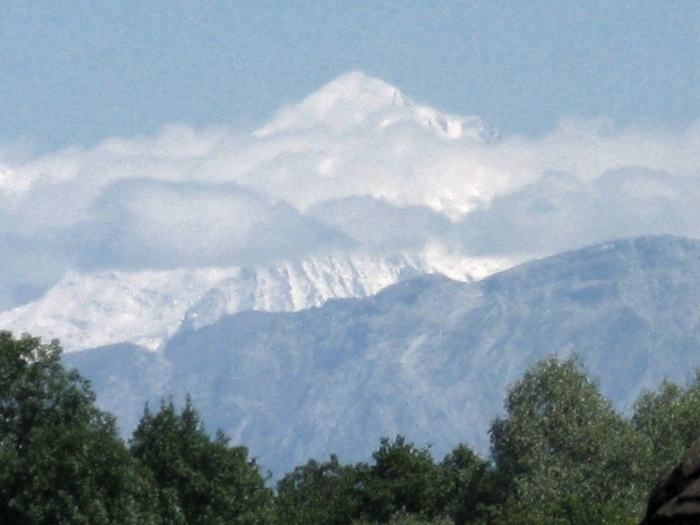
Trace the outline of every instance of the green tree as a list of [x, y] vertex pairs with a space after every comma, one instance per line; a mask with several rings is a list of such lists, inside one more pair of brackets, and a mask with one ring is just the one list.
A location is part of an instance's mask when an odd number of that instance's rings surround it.
[[370, 467], [365, 487], [364, 515], [370, 521], [387, 524], [396, 513], [417, 515], [427, 518], [432, 518], [445, 512], [448, 504], [449, 483], [433, 460], [429, 449], [416, 447], [399, 434], [392, 443], [388, 438], [381, 438], [379, 449], [373, 453], [374, 464]]
[[285, 476], [277, 485], [277, 503], [279, 523], [295, 525], [349, 525], [353, 523], [441, 523], [442, 514], [447, 514], [453, 479], [449, 476], [459, 476], [451, 468], [457, 469], [456, 463], [449, 466], [435, 465], [429, 449], [416, 447], [402, 436], [397, 436], [394, 442], [382, 437], [378, 450], [372, 455], [374, 461], [372, 465], [361, 463], [350, 466], [341, 464], [335, 455], [331, 456], [330, 461], [323, 463], [312, 460]]
[[460, 444], [445, 457], [439, 466], [447, 483], [447, 492], [446, 497], [448, 504], [447, 510], [456, 525], [462, 525], [472, 522], [481, 515], [483, 507], [495, 503], [495, 472], [491, 463], [480, 457], [464, 444]]
[[364, 490], [364, 483], [367, 476], [368, 466], [362, 463], [352, 466], [341, 465], [336, 455], [332, 455], [328, 462], [321, 463], [315, 460], [311, 460], [283, 477], [277, 484], [277, 512], [279, 523], [287, 525], [348, 525], [361, 516]]
[[213, 441], [206, 432], [196, 411], [189, 398], [184, 408], [178, 413], [172, 401], [163, 404], [157, 413], [151, 413], [147, 408], [130, 442], [131, 453], [150, 472], [157, 488], [159, 513], [165, 523], [176, 525], [263, 524], [271, 520], [272, 493], [265, 486], [265, 481], [254, 461], [249, 459], [247, 449], [241, 446], [231, 447], [228, 438], [220, 431]]
[[60, 361], [61, 349], [57, 341], [43, 345], [40, 340], [26, 335], [18, 339], [3, 330], [0, 334], [0, 523], [27, 524], [105, 524], [154, 523], [155, 516], [148, 514], [150, 487], [146, 479], [141, 475], [117, 432], [113, 418], [95, 407], [95, 399], [87, 383], [76, 371], [66, 372]]
[[506, 415], [493, 423], [491, 430], [492, 453], [498, 473], [498, 482], [504, 504], [502, 512], [497, 521], [504, 523], [571, 523], [580, 524], [633, 522], [640, 517], [644, 506], [646, 483], [644, 466], [648, 449], [646, 441], [633, 431], [632, 425], [613, 410], [609, 401], [603, 397], [597, 386], [588, 376], [576, 357], [561, 361], [555, 358], [549, 358], [530, 367], [519, 382], [509, 391], [505, 403]]
[[636, 402], [634, 408], [633, 423], [636, 429], [649, 440], [652, 453], [648, 476], [652, 481], [676, 464], [686, 449], [690, 447], [700, 434], [700, 370], [696, 370], [694, 378], [684, 387], [665, 380], [656, 391], [648, 390], [642, 393]]
[[[387, 525], [453, 525], [453, 521], [449, 517], [443, 516], [432, 518], [426, 518], [413, 514], [402, 512], [398, 512], [392, 516]], [[376, 525], [376, 522], [371, 522], [364, 520], [353, 522], [353, 525]]]

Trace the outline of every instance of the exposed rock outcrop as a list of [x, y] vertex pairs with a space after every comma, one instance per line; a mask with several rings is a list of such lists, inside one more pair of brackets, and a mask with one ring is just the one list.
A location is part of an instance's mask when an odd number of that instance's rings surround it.
[[700, 524], [700, 438], [684, 454], [679, 464], [663, 477], [653, 490], [650, 496], [646, 516], [640, 525]]

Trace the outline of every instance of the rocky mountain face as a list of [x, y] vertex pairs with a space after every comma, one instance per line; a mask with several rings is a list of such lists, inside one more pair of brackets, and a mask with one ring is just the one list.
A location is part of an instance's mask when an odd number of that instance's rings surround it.
[[531, 262], [474, 282], [458, 282], [439, 275], [420, 276], [393, 284], [372, 297], [330, 300], [323, 305], [296, 312], [239, 311], [202, 326], [186, 321], [157, 353], [135, 345], [113, 345], [66, 355], [66, 361], [91, 379], [101, 405], [119, 415], [123, 430], [128, 433], [141, 415], [144, 402], [172, 395], [179, 402], [189, 393], [212, 431], [219, 427], [251, 450], [277, 476], [312, 457], [321, 458], [336, 452], [343, 461], [366, 459], [381, 437], [402, 433], [418, 444], [431, 444], [437, 457], [462, 441], [485, 453], [488, 449], [488, 425], [500, 411], [504, 392], [530, 364], [547, 355], [577, 352], [606, 395], [626, 411], [643, 388], [654, 388], [664, 377], [681, 382], [700, 361], [700, 242], [668, 235], [617, 241]]
[[684, 454], [679, 464], [662, 477], [652, 491], [650, 495], [646, 514], [640, 525], [692, 525], [700, 522], [700, 440], [694, 443]]

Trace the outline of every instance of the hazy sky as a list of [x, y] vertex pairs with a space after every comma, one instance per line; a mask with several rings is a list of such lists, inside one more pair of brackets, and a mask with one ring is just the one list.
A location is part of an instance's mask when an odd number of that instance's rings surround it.
[[414, 99], [454, 113], [479, 115], [505, 135], [548, 132], [562, 116], [607, 116], [621, 124], [640, 123], [646, 126], [687, 125], [700, 117], [697, 93], [700, 82], [700, 1], [496, 1], [405, 1], [399, 2], [163, 0], [31, 0], [15, 2], [5, 1], [0, 19], [0, 144], [27, 140], [44, 152], [75, 144], [90, 147], [111, 136], [156, 135], [163, 125], [176, 122], [199, 128], [217, 124], [249, 128], [265, 120], [282, 104], [299, 100], [339, 74], [357, 69], [396, 85]]

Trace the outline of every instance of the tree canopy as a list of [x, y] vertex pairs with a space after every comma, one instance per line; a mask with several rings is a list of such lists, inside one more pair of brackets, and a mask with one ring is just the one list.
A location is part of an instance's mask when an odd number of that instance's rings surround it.
[[191, 525], [256, 524], [266, 525], [422, 525], [598, 524], [629, 525], [639, 522], [650, 489], [658, 475], [673, 465], [700, 433], [700, 370], [686, 386], [665, 382], [655, 391], [646, 391], [637, 399], [632, 416], [623, 416], [614, 409], [576, 357], [562, 360], [552, 357], [531, 365], [506, 394], [504, 415], [492, 422], [490, 458], [482, 458], [463, 443], [458, 445], [439, 463], [434, 460], [429, 447], [418, 447], [405, 437], [381, 438], [368, 463], [342, 464], [335, 454], [323, 463], [313, 459], [279, 479], [274, 493], [245, 446], [233, 445], [222, 431], [211, 437], [189, 397], [180, 410], [172, 400], [162, 403], [156, 412], [146, 409], [128, 444], [119, 436], [114, 417], [98, 409], [88, 382], [76, 372], [66, 370], [61, 363], [61, 348], [56, 341], [46, 344], [31, 336], [14, 337], [8, 332], [0, 332], [0, 523], [36, 525], [50, 524]]
[[368, 465], [361, 463], [354, 465], [342, 465], [336, 455], [332, 455], [328, 461], [309, 460], [305, 465], [297, 467], [278, 482], [276, 502], [279, 522], [290, 525], [316, 524], [321, 525], [348, 525], [362, 516], [364, 506], [365, 482], [368, 475]]
[[646, 441], [636, 433], [629, 421], [614, 410], [611, 404], [600, 392], [597, 384], [590, 379], [579, 360], [575, 356], [562, 361], [552, 357], [531, 366], [507, 394], [505, 403], [506, 415], [495, 420], [491, 429], [492, 456], [495, 463], [506, 517], [513, 516], [516, 523], [600, 523], [641, 515], [645, 488]]
[[696, 370], [693, 378], [687, 385], [679, 385], [665, 380], [656, 391], [648, 390], [642, 393], [635, 404], [632, 421], [636, 430], [647, 438], [651, 448], [650, 459], [651, 463], [649, 467], [651, 472], [660, 475], [676, 463], [681, 455], [700, 435], [700, 370]]
[[137, 461], [151, 473], [157, 491], [159, 514], [166, 523], [189, 525], [241, 524], [262, 525], [271, 520], [272, 494], [265, 486], [265, 481], [254, 461], [248, 458], [248, 450], [243, 446], [230, 447], [228, 438], [220, 431], [214, 440], [207, 433], [190, 399], [179, 413], [172, 401], [162, 404], [158, 412], [152, 414], [147, 408], [130, 442], [130, 450]]
[[143, 483], [133, 461], [118, 434], [113, 417], [97, 409], [88, 383], [75, 372], [66, 372], [60, 361], [61, 349], [57, 342], [43, 345], [39, 339], [27, 336], [16, 339], [8, 332], [0, 332], [0, 465], [0, 522], [18, 524], [65, 524], [80, 523], [103, 524], [149, 523], [149, 519], [142, 506], [144, 496], [140, 493]]

